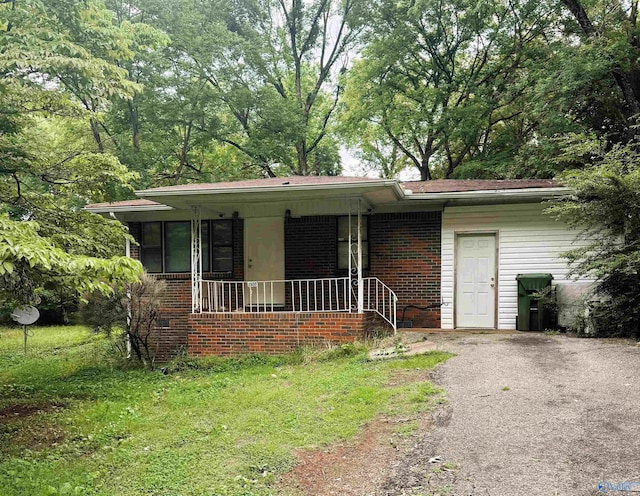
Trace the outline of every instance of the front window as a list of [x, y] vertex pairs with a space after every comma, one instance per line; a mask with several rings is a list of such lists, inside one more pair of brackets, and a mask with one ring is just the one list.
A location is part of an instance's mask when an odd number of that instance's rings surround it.
[[[358, 221], [357, 216], [345, 217], [338, 217], [338, 233], [337, 237], [338, 265], [339, 269], [349, 269], [349, 256], [350, 252], [349, 243], [349, 235], [351, 227], [351, 243], [357, 246], [357, 233]], [[362, 259], [363, 269], [369, 269], [369, 254], [368, 231], [368, 217], [362, 216], [361, 232], [362, 242]], [[357, 264], [357, 259], [351, 261], [353, 267]], [[353, 256], [357, 258], [357, 252], [354, 248]]]
[[164, 225], [165, 255], [164, 259], [165, 263], [165, 272], [189, 272], [191, 264], [191, 222], [166, 222]]
[[141, 235], [141, 262], [148, 272], [162, 272], [162, 222], [150, 222], [142, 224]]
[[211, 234], [212, 246], [211, 250], [212, 256], [212, 272], [233, 272], [233, 243], [232, 220], [221, 220], [219, 221], [211, 221]]
[[[141, 224], [141, 234], [140, 247], [141, 261], [146, 270], [151, 273], [181, 273], [190, 272], [191, 264], [191, 221], [167, 221], [165, 222], [146, 222]], [[202, 233], [202, 267], [204, 272], [233, 272], [233, 237], [232, 220], [204, 220], [201, 225]]]

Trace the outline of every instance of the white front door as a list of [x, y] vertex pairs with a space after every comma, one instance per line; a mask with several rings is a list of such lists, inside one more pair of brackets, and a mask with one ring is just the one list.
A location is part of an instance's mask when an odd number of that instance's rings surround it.
[[245, 218], [244, 223], [244, 255], [245, 281], [249, 282], [245, 286], [245, 306], [254, 305], [284, 305], [285, 300], [284, 291], [284, 283], [271, 284], [261, 283], [260, 281], [284, 280], [285, 275], [284, 252], [284, 217], [265, 217], [263, 218]]
[[461, 235], [457, 236], [456, 271], [456, 292], [454, 304], [457, 328], [495, 328], [495, 318], [496, 286], [495, 282], [496, 238], [494, 234], [483, 234], [481, 235]]

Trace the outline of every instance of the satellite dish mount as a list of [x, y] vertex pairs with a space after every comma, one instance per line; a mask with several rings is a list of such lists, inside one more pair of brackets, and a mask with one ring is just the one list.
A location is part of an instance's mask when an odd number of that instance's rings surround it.
[[24, 341], [24, 349], [25, 355], [27, 352], [28, 326], [36, 322], [40, 316], [39, 311], [35, 307], [28, 305], [23, 305], [25, 306], [17, 307], [11, 314], [11, 318], [18, 323], [23, 325]]

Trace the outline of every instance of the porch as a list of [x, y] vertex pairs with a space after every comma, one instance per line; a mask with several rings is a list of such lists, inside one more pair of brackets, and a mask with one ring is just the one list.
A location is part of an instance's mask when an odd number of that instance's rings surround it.
[[[336, 216], [336, 253], [336, 268], [344, 273], [343, 277], [328, 277], [317, 273], [311, 278], [287, 278], [287, 265], [286, 260], [287, 244], [286, 225], [292, 218], [292, 207], [297, 206], [297, 211], [308, 209], [317, 214], [320, 207], [299, 201], [284, 203], [284, 215], [243, 215], [243, 276], [241, 280], [209, 279], [204, 276], [203, 269], [210, 252], [203, 247], [211, 244], [209, 239], [203, 238], [204, 227], [208, 227], [205, 220], [213, 213], [209, 205], [191, 205], [191, 230], [190, 237], [192, 314], [229, 314], [227, 320], [246, 319], [242, 314], [254, 314], [251, 318], [258, 325], [264, 324], [256, 314], [290, 313], [295, 315], [324, 313], [355, 314], [374, 313], [395, 332], [398, 296], [384, 282], [375, 277], [366, 277], [364, 272], [368, 267], [368, 243], [369, 219], [363, 213], [373, 210], [364, 197], [336, 197], [330, 208], [343, 216]], [[231, 217], [240, 217], [238, 212]]]
[[223, 281], [203, 280], [199, 303], [200, 313], [234, 314], [251, 313], [273, 313], [288, 312], [296, 314], [305, 313], [352, 313], [373, 312], [390, 325], [395, 332], [397, 328], [397, 307], [398, 297], [386, 284], [374, 277], [358, 278], [337, 277], [331, 278], [259, 281]]
[[[185, 349], [190, 355], [285, 352], [301, 345], [328, 342], [352, 342], [364, 336], [370, 327], [397, 329], [397, 317], [407, 305], [425, 307], [439, 299], [440, 211], [429, 207], [420, 212], [387, 212], [387, 204], [394, 201], [395, 191], [383, 182], [366, 182], [336, 188], [302, 187], [284, 182], [275, 188], [227, 191], [223, 188], [186, 194], [176, 189], [160, 193], [158, 199], [172, 208], [165, 212], [139, 212], [129, 216], [129, 227], [140, 247], [131, 247], [132, 256], [140, 259], [148, 270], [168, 282], [156, 336], [160, 355], [171, 355], [175, 349]], [[406, 314], [417, 324], [436, 327], [439, 323], [439, 311]]]

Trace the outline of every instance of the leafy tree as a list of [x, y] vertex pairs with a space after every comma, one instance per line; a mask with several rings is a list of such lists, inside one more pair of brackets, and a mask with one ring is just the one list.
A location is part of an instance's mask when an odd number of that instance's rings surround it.
[[139, 87], [126, 79], [126, 71], [87, 48], [86, 40], [78, 40], [78, 33], [91, 33], [107, 47], [120, 43], [119, 35], [110, 31], [103, 23], [104, 11], [101, 2], [55, 0], [45, 3], [33, 0], [0, 3], [0, 95], [0, 261], [1, 290], [4, 297], [27, 303], [35, 303], [45, 290], [59, 288], [77, 293], [87, 290], [110, 291], [108, 282], [122, 283], [135, 279], [142, 268], [138, 263], [115, 255], [121, 251], [127, 234], [125, 228], [112, 221], [79, 209], [89, 201], [107, 200], [131, 188], [128, 184], [135, 176], [113, 156], [91, 146], [96, 119], [94, 109], [86, 106], [82, 99], [88, 95], [98, 108], [106, 107], [111, 97], [129, 98]]
[[360, 172], [366, 175], [372, 171], [382, 178], [395, 178], [403, 171], [411, 167], [412, 163], [403, 151], [387, 136], [382, 127], [374, 125], [362, 126], [357, 126], [357, 131], [347, 123], [342, 123], [341, 129], [348, 145], [353, 152], [355, 157], [359, 159]]
[[524, 134], [519, 141], [530, 139], [532, 130], [517, 125], [525, 110], [523, 106], [531, 92], [526, 68], [541, 57], [539, 48], [553, 12], [538, 2], [519, 3], [424, 0], [413, 2], [395, 2], [382, 0], [376, 4], [377, 15], [361, 60], [354, 65], [347, 83], [344, 118], [352, 141], [362, 140], [363, 149], [400, 150], [418, 171], [423, 180], [430, 179], [435, 175], [452, 177], [459, 166], [471, 157], [491, 155], [496, 147], [508, 145], [514, 140], [500, 142], [500, 135], [511, 128]]
[[[186, 150], [201, 149], [213, 143], [236, 151], [235, 163], [240, 163], [244, 174], [336, 174], [340, 171], [338, 145], [333, 133], [335, 109], [341, 94], [340, 73], [346, 66], [349, 50], [353, 48], [361, 28], [362, 3], [355, 0], [341, 2], [318, 0], [313, 2], [268, 0], [249, 2], [233, 2], [221, 1], [201, 3], [186, 1], [169, 3], [156, 0], [136, 0], [135, 4], [144, 19], [167, 32], [172, 41], [165, 51], [171, 67], [164, 73], [175, 80], [168, 103], [175, 97], [183, 108], [165, 115], [180, 127]], [[175, 174], [190, 168], [195, 175], [206, 172], [205, 154], [198, 155], [199, 165], [192, 153], [190, 160], [183, 160]]]
[[573, 274], [595, 278], [594, 294], [598, 297], [592, 315], [599, 335], [639, 337], [640, 309], [640, 207], [640, 149], [635, 141], [624, 145], [616, 144], [608, 150], [605, 141], [593, 138], [586, 140], [584, 136], [576, 136], [573, 143], [567, 146], [559, 160], [583, 163], [585, 168], [565, 172], [562, 176], [562, 183], [573, 189], [572, 195], [555, 202], [549, 212], [582, 232], [583, 246], [567, 253]]
[[4, 214], [0, 219], [0, 295], [4, 301], [13, 301], [24, 304], [38, 304], [40, 299], [39, 294], [42, 290], [58, 287], [73, 288], [77, 294], [94, 291], [109, 293], [112, 289], [107, 282], [114, 282], [120, 285], [137, 279], [140, 272], [139, 262], [126, 257], [114, 257], [107, 259], [69, 253], [53, 242], [51, 238], [40, 236], [38, 224], [32, 221], [11, 221]]
[[573, 43], [576, 52], [580, 51], [582, 56], [597, 62], [600, 74], [591, 81], [584, 98], [581, 112], [592, 119], [591, 129], [607, 137], [610, 142], [627, 142], [636, 136], [635, 120], [640, 113], [640, 45], [638, 19], [638, 0], [627, 2], [618, 0], [604, 1], [559, 0], [566, 9], [569, 19], [566, 23], [566, 30], [580, 39], [580, 44]]

